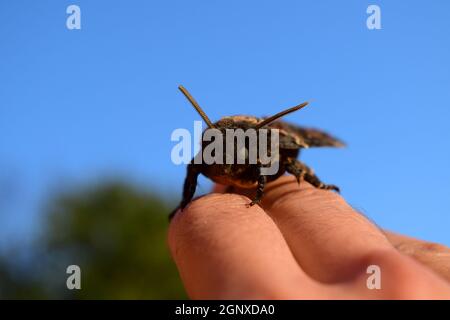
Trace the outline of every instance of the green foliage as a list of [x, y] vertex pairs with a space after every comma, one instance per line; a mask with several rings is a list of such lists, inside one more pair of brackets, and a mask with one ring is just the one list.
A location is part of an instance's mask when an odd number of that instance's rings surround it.
[[[41, 298], [114, 299], [169, 299], [186, 298], [184, 291], [175, 266], [171, 259], [166, 242], [168, 207], [164, 201], [154, 195], [120, 183], [108, 183], [92, 188], [69, 192], [60, 195], [50, 203], [46, 220], [37, 247], [38, 253], [35, 257], [38, 273], [38, 281], [43, 288]], [[73, 264], [81, 267], [81, 290], [67, 290], [66, 285], [66, 267]]]

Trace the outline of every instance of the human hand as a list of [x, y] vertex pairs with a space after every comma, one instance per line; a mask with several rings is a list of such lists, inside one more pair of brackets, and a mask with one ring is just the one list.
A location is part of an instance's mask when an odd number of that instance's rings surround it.
[[[383, 231], [361, 214], [348, 205], [342, 197], [333, 192], [316, 189], [303, 180], [299, 186], [293, 177], [284, 176], [267, 185], [261, 205], [247, 208], [251, 194], [243, 189], [236, 194], [219, 193], [225, 188], [217, 186], [215, 192], [193, 201], [184, 211], [176, 214], [170, 225], [168, 239], [170, 248], [188, 294], [192, 299], [450, 299], [450, 248]], [[368, 289], [367, 280], [371, 275], [366, 272], [369, 265], [379, 266], [381, 278], [381, 289]]]

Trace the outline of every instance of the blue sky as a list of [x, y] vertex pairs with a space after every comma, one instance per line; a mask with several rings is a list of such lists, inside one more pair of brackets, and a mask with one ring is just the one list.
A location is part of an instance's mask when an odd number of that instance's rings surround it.
[[[324, 181], [339, 185], [345, 198], [381, 226], [414, 236], [450, 244], [449, 222], [450, 190], [450, 37], [450, 3], [446, 1], [261, 1], [2, 1], [0, 5], [0, 242], [6, 244], [18, 239], [25, 239], [39, 229], [39, 217], [47, 197], [60, 188], [94, 182], [113, 176], [123, 177], [154, 189], [164, 195], [180, 196], [185, 167], [172, 164], [170, 134], [176, 128], [190, 128], [199, 117], [176, 88], [180, 83], [189, 89], [212, 119], [235, 114], [268, 115], [306, 100], [313, 100], [310, 106], [287, 117], [290, 121], [327, 130], [346, 141], [350, 147], [343, 149], [317, 149], [305, 151], [302, 157]], [[81, 7], [81, 30], [67, 30], [66, 25], [66, 9], [71, 3]], [[381, 7], [382, 30], [368, 30], [366, 9], [372, 3]], [[199, 191], [207, 192], [211, 184], [202, 178]]]

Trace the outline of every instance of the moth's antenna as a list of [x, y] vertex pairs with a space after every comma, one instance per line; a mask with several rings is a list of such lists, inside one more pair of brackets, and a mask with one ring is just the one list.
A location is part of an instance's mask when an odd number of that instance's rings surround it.
[[210, 128], [214, 128], [214, 126], [203, 110], [201, 108], [199, 105], [187, 90], [181, 85], [179, 85], [179, 89], [185, 96], [190, 102], [197, 111], [202, 118], [208, 126]]
[[308, 105], [309, 102], [305, 102], [301, 104], [290, 108], [280, 112], [264, 120], [256, 125], [256, 129], [258, 129], [266, 125], [283, 116], [287, 114], [291, 113], [300, 109]]

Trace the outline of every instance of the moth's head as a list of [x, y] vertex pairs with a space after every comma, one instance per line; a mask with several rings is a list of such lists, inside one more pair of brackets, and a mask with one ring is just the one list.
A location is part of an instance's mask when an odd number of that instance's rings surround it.
[[[274, 130], [277, 131], [277, 128], [271, 128], [269, 124], [285, 115], [297, 111], [309, 104], [306, 102], [284, 110], [270, 117], [264, 118], [259, 118], [248, 116], [235, 116], [225, 117], [214, 123], [211, 121], [203, 110], [191, 95], [184, 87], [180, 85], [179, 89], [190, 102], [208, 126], [202, 136], [202, 152], [197, 155], [203, 157], [203, 162], [207, 165], [214, 165], [214, 176], [241, 177], [241, 169], [245, 172], [247, 164], [256, 164], [259, 160], [260, 151], [265, 155], [264, 147], [273, 159], [277, 158], [278, 152], [273, 152], [273, 148], [279, 149], [278, 140], [272, 139]], [[261, 142], [266, 140], [261, 149]], [[259, 129], [269, 129], [267, 131]]]

